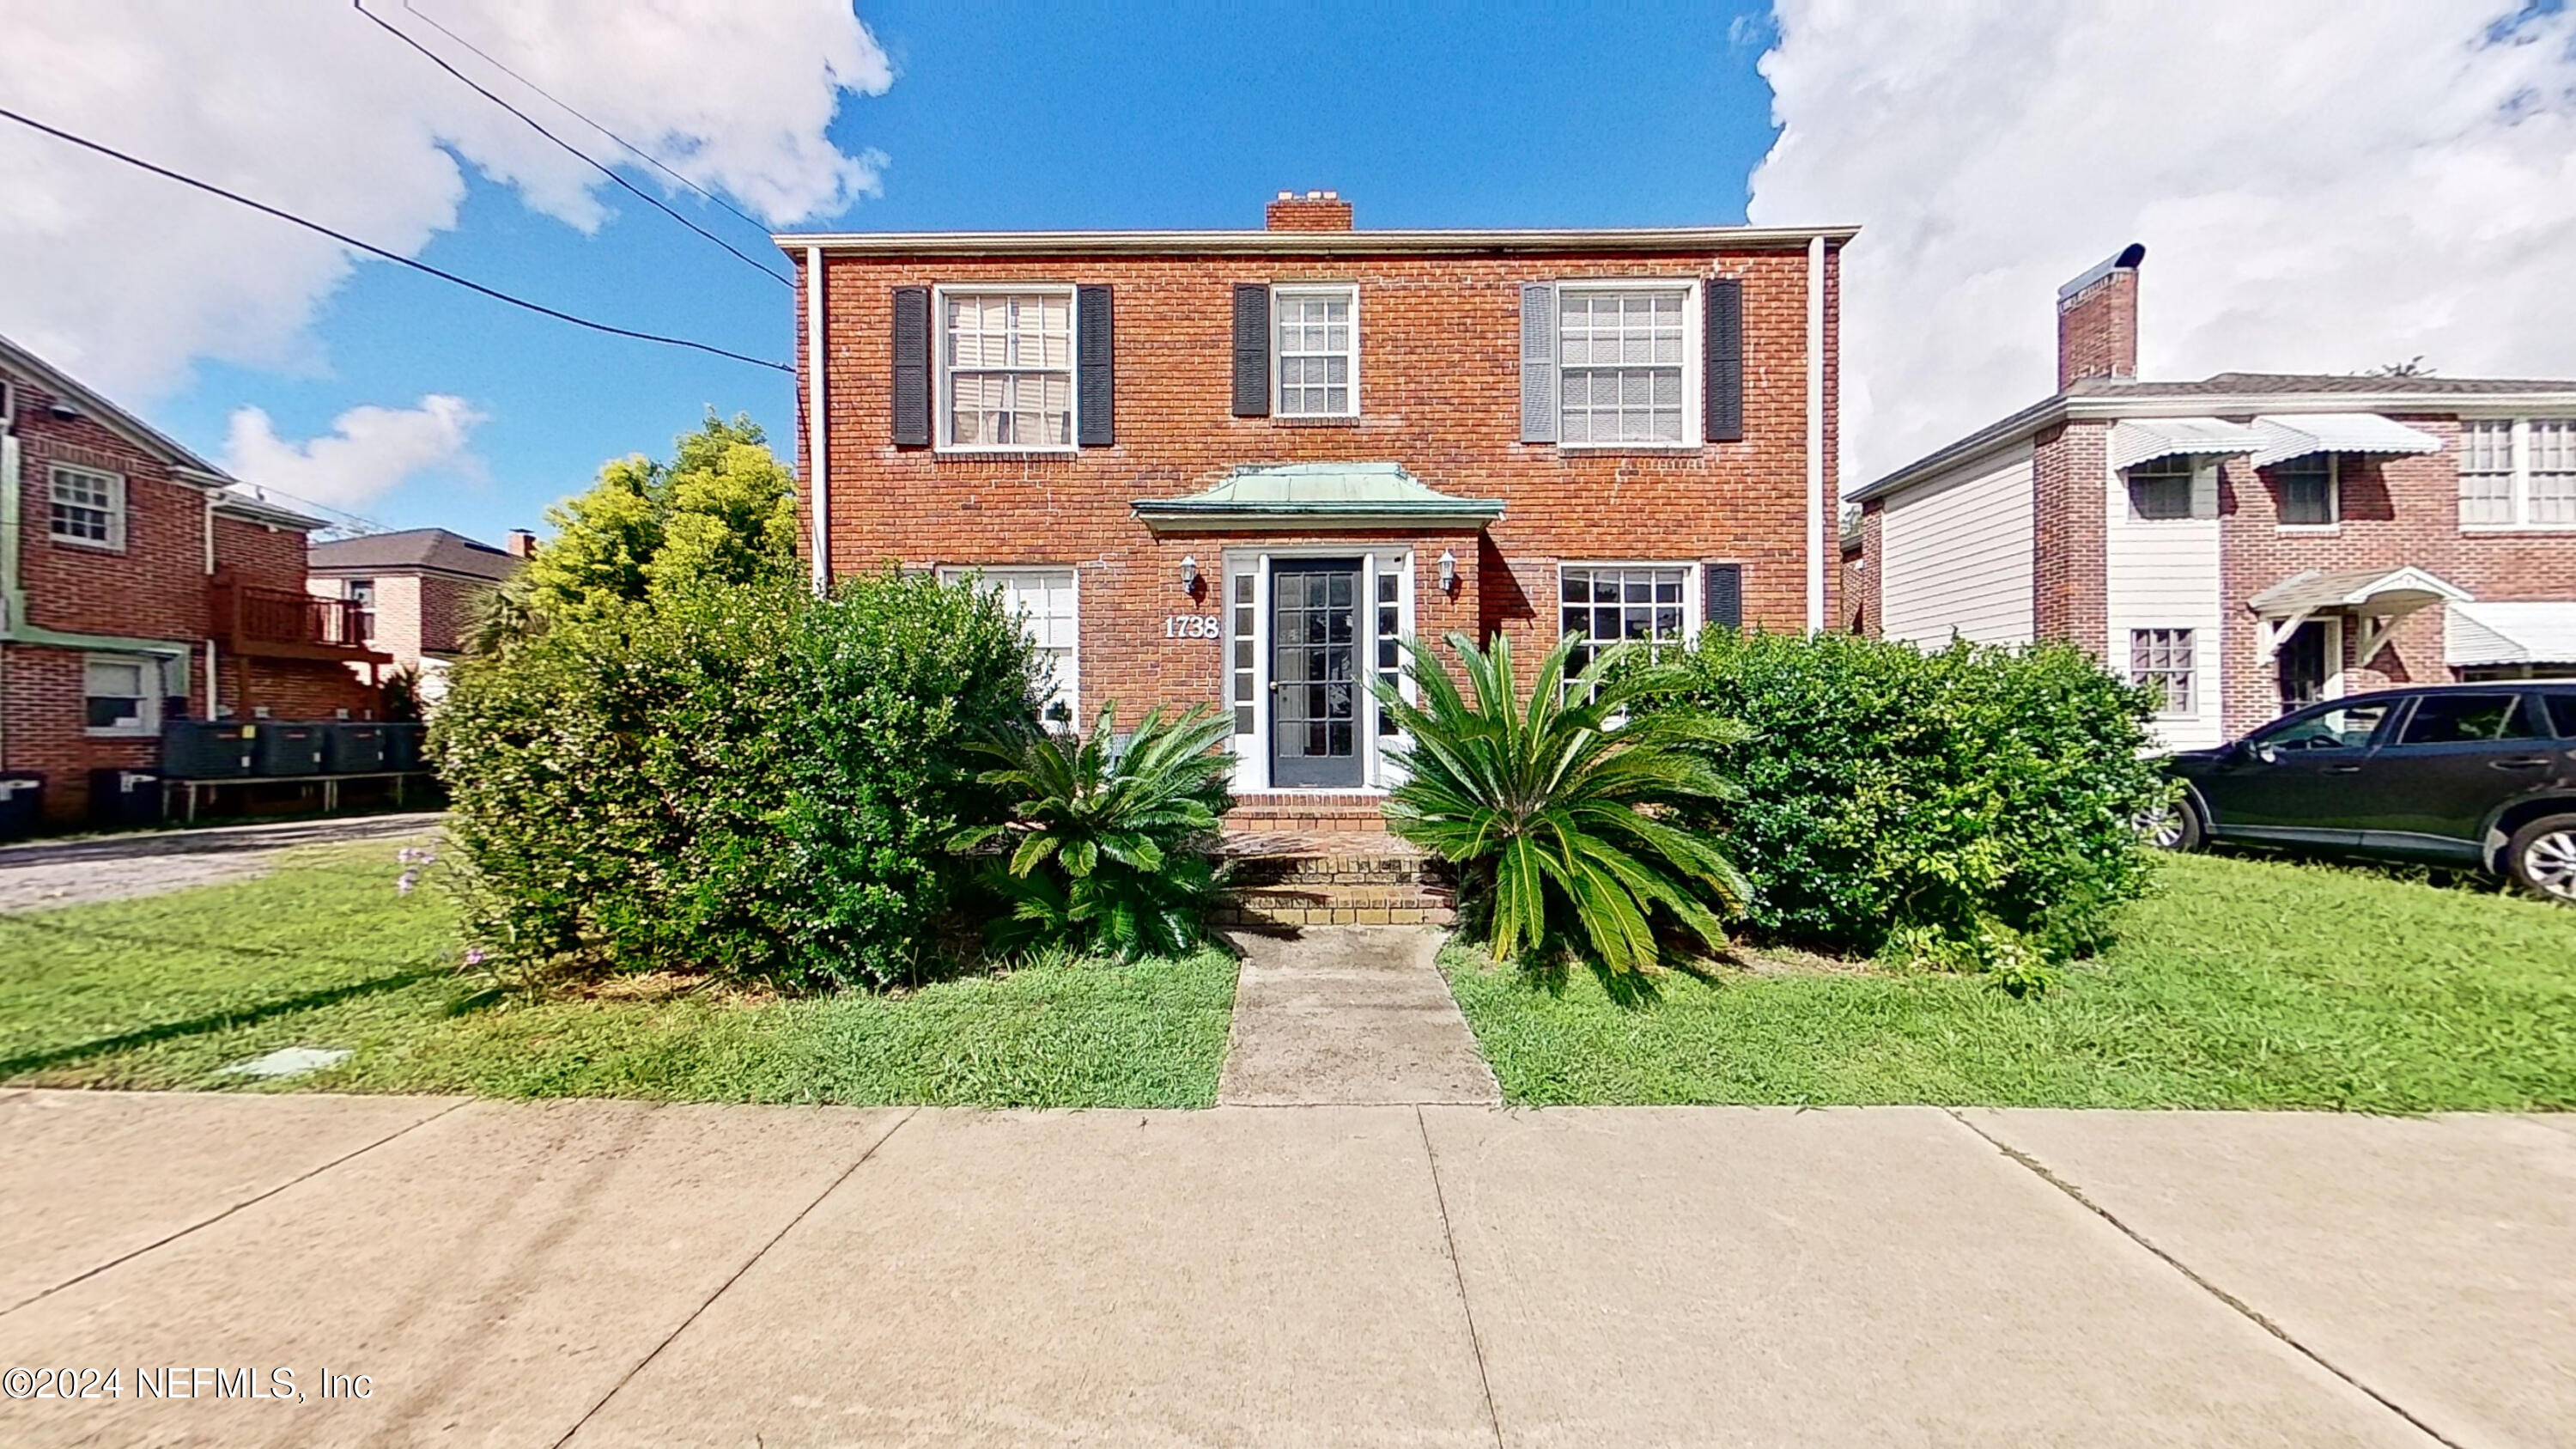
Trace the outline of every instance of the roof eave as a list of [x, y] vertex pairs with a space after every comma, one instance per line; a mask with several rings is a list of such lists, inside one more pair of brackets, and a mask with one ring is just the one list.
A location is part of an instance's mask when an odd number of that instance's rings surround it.
[[1470, 230], [1458, 229], [1357, 230], [1321, 232], [1224, 230], [1048, 231], [871, 233], [776, 233], [771, 241], [792, 255], [814, 248], [840, 255], [914, 256], [1199, 254], [1213, 255], [1638, 251], [1646, 252], [1802, 249], [1818, 236], [1838, 247], [1857, 235], [1857, 226], [1783, 227], [1721, 226], [1666, 228]]

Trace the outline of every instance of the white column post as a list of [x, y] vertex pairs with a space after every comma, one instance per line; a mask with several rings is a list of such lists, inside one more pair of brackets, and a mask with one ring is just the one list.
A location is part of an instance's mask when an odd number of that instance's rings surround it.
[[824, 253], [819, 246], [808, 246], [805, 251], [807, 404], [808, 420], [807, 456], [809, 499], [811, 511], [812, 582], [818, 593], [830, 584], [830, 545], [828, 463], [829, 434], [825, 372], [827, 348]]
[[1825, 314], [1826, 300], [1825, 272], [1827, 239], [1820, 233], [1810, 238], [1807, 259], [1806, 417], [1807, 630], [1814, 634], [1826, 628], [1826, 517], [1829, 506], [1824, 465]]

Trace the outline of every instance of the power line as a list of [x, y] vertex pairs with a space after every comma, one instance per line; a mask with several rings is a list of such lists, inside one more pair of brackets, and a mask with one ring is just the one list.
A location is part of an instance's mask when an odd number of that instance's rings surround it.
[[364, 8], [363, 0], [350, 0], [354, 10], [483, 97], [507, 111], [556, 146], [593, 168], [612, 182], [781, 285], [793, 288], [791, 278], [745, 253], [630, 182], [614, 170], [556, 135], [542, 124], [468, 76], [391, 23]]
[[405, 11], [580, 121], [681, 186], [768, 236], [774, 228], [751, 216], [669, 166], [661, 160], [543, 88], [424, 11], [404, 0]]
[[504, 303], [589, 330], [667, 346], [689, 349], [794, 375], [795, 368], [787, 364], [742, 354], [701, 342], [628, 329], [574, 315], [493, 288], [364, 241], [283, 210], [47, 124], [9, 109], [0, 108], [1, 118], [309, 230], [366, 253], [427, 274]]

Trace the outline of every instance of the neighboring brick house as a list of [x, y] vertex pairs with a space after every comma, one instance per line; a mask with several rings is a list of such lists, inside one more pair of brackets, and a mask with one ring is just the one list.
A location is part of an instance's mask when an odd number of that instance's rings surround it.
[[346, 666], [383, 660], [360, 642], [349, 610], [309, 598], [304, 589], [305, 534], [321, 522], [259, 498], [221, 471], [15, 344], [0, 338], [0, 772], [42, 775], [48, 816], [68, 822], [86, 814], [91, 770], [149, 770], [157, 765], [162, 723], [178, 717], [307, 718], [373, 714], [379, 694]]
[[443, 695], [445, 670], [460, 655], [479, 600], [509, 578], [533, 550], [534, 534], [513, 529], [506, 548], [497, 548], [444, 529], [424, 528], [314, 542], [307, 555], [308, 587], [315, 596], [346, 600], [359, 607], [363, 634], [370, 646], [391, 656], [395, 667], [417, 671], [425, 699]]
[[1347, 200], [1281, 193], [1260, 231], [781, 235], [799, 268], [806, 547], [819, 580], [887, 566], [990, 578], [1020, 606], [1055, 663], [1058, 715], [1088, 721], [1111, 700], [1129, 724], [1148, 706], [1215, 705], [1233, 714], [1238, 791], [1375, 793], [1390, 783], [1381, 723], [1365, 683], [1396, 671], [1399, 638], [1508, 633], [1529, 662], [1566, 630], [1677, 642], [1705, 623], [1811, 629], [1832, 620], [1833, 542], [1824, 482], [1834, 469], [1837, 264], [1850, 228], [1509, 231], [1355, 231]]
[[1983, 642], [2071, 639], [2128, 676], [2166, 689], [2159, 734], [2173, 748], [2214, 746], [2298, 704], [2396, 683], [2576, 673], [2576, 381], [2226, 373], [2193, 382], [2141, 382], [2136, 374], [2138, 248], [2134, 246], [2060, 290], [2060, 392], [1868, 484], [1849, 496], [1863, 508], [1858, 610], [1869, 631], [1936, 646], [1956, 634]]

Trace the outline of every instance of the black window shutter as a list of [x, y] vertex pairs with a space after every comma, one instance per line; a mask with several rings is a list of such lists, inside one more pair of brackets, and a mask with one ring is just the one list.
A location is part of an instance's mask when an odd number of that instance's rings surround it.
[[893, 444], [898, 447], [928, 447], [932, 442], [930, 355], [930, 290], [925, 287], [899, 287], [893, 290], [893, 317], [892, 340], [893, 374], [891, 395]]
[[1707, 280], [1704, 325], [1704, 440], [1708, 442], [1735, 442], [1743, 439], [1743, 285], [1740, 279], [1717, 277]]
[[1077, 379], [1080, 446], [1107, 446], [1114, 443], [1114, 355], [1112, 289], [1104, 284], [1077, 288]]
[[1270, 340], [1269, 287], [1265, 284], [1238, 284], [1234, 291], [1233, 367], [1232, 414], [1239, 417], [1265, 417], [1270, 415]]
[[1708, 626], [1738, 629], [1742, 628], [1742, 564], [1713, 563], [1705, 566], [1703, 602], [1704, 623]]

